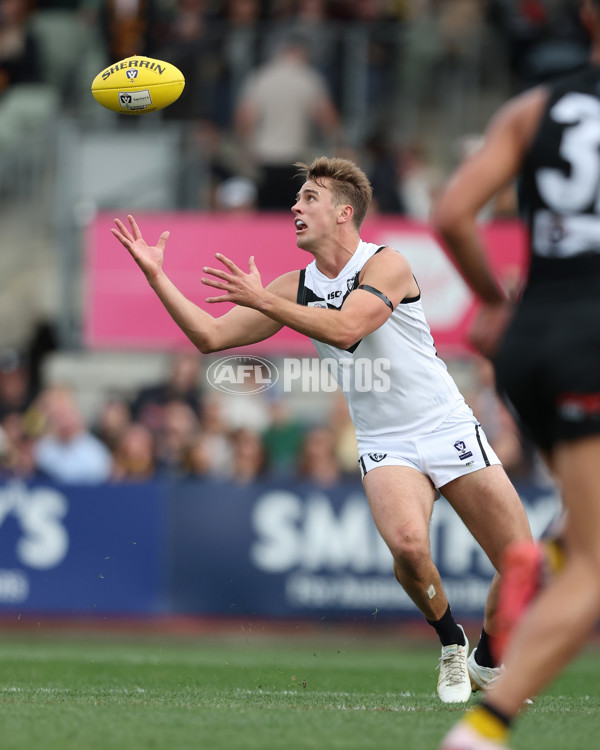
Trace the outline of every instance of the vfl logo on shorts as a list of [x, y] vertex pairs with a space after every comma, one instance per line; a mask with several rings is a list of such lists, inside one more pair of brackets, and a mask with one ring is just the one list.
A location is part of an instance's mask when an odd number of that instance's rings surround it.
[[387, 455], [388, 454], [382, 453], [371, 453], [373, 454], [368, 454], [369, 458], [373, 461], [377, 463], [378, 463], [384, 459]]
[[462, 461], [473, 456], [472, 452], [467, 450], [466, 444], [462, 441], [456, 441], [454, 444], [455, 449], [459, 452], [459, 459]]

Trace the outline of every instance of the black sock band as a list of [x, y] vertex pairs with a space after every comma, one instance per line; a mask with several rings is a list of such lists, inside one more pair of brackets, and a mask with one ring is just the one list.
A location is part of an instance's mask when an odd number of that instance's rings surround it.
[[490, 639], [488, 634], [483, 627], [482, 629], [480, 637], [475, 653], [474, 657], [477, 664], [484, 667], [495, 667], [496, 665], [490, 650]]
[[452, 645], [450, 644], [466, 645], [465, 637], [463, 632], [454, 619], [451, 609], [449, 604], [443, 616], [438, 621], [426, 620], [436, 631], [443, 646]]

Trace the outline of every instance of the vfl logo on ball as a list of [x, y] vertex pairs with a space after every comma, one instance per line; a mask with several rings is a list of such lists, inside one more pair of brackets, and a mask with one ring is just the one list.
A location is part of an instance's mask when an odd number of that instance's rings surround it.
[[459, 458], [461, 461], [466, 459], [472, 457], [472, 452], [467, 450], [466, 444], [462, 441], [456, 441], [454, 444], [455, 449], [459, 452]]
[[152, 106], [152, 100], [149, 89], [144, 90], [136, 90], [128, 92], [118, 92], [119, 103], [122, 109], [131, 110], [145, 110]]
[[138, 70], [134, 68], [133, 68], [126, 71], [126, 75], [129, 80], [133, 80], [137, 78], [138, 74]]
[[275, 365], [268, 360], [260, 357], [246, 356], [227, 356], [216, 361], [207, 369], [206, 378], [210, 385], [218, 390], [231, 394], [250, 395], [262, 392], [274, 386], [279, 378], [279, 374]]

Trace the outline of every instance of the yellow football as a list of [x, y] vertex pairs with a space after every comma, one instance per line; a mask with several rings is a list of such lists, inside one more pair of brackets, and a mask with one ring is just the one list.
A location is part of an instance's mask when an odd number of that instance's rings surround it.
[[180, 70], [170, 63], [143, 56], [133, 56], [115, 63], [100, 72], [93, 80], [91, 90], [94, 97], [101, 105], [113, 111], [125, 114], [136, 115], [153, 112], [164, 108], [176, 101], [181, 94], [185, 85], [185, 79]]

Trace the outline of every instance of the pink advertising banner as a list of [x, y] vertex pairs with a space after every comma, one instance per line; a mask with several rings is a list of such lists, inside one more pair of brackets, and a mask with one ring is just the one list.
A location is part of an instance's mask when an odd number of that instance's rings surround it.
[[[163, 230], [170, 230], [163, 267], [170, 278], [190, 300], [217, 317], [232, 307], [229, 303], [214, 305], [204, 302], [211, 291], [200, 283], [203, 265], [219, 266], [213, 255], [220, 251], [245, 269], [253, 254], [265, 285], [284, 272], [305, 267], [313, 257], [296, 247], [291, 214], [237, 216], [228, 214], [153, 213], [135, 215], [146, 241], [153, 244]], [[114, 214], [99, 214], [89, 228], [86, 245], [85, 343], [91, 349], [173, 350], [192, 346], [159, 302], [131, 257], [110, 233]], [[378, 217], [366, 221], [361, 235], [366, 241], [393, 246], [408, 257], [422, 292], [423, 303], [438, 350], [445, 356], [468, 354], [467, 334], [476, 310], [473, 296], [427, 226], [391, 217]], [[525, 231], [518, 221], [482, 225], [492, 264], [499, 277], [511, 282], [522, 276], [525, 262]], [[276, 354], [315, 354], [310, 340], [284, 327], [275, 337], [243, 350]]]

